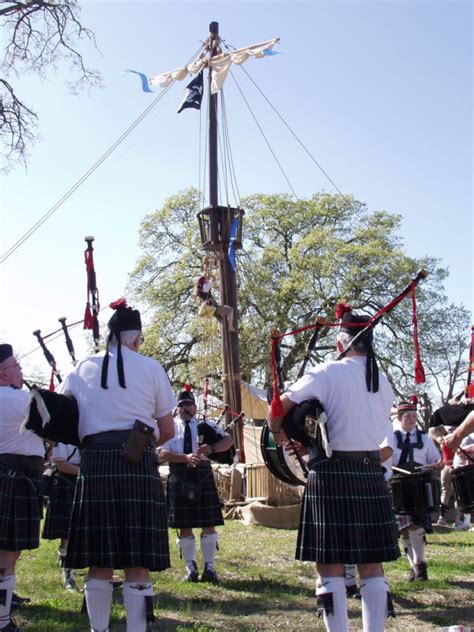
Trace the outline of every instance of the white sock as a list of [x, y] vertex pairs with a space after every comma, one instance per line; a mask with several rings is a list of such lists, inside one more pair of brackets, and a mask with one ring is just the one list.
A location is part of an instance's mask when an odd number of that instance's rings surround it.
[[145, 632], [146, 628], [146, 607], [145, 596], [153, 596], [153, 588], [150, 582], [125, 581], [123, 585], [123, 596], [126, 613], [127, 627], [127, 632]]
[[388, 598], [389, 588], [388, 583], [384, 576], [379, 576], [365, 579], [361, 578], [362, 615], [364, 632], [383, 632], [385, 628], [385, 622], [388, 612]]
[[409, 538], [402, 538], [401, 542], [404, 552], [405, 553], [412, 568], [413, 568], [414, 561], [414, 557], [413, 548], [411, 542]]
[[195, 547], [195, 540], [194, 536], [187, 536], [189, 537], [177, 538], [177, 544], [179, 545], [181, 552], [181, 557], [186, 562], [187, 567], [191, 568], [192, 564], [191, 563], [196, 560]]
[[[316, 587], [316, 594], [318, 598], [318, 611], [322, 611], [325, 625], [328, 632], [349, 632], [348, 616], [347, 611], [347, 600], [345, 582], [344, 577], [320, 577]], [[326, 612], [326, 609], [332, 609], [332, 612]], [[323, 596], [328, 594], [328, 598]]]
[[217, 548], [217, 544], [219, 537], [217, 532], [214, 533], [201, 535], [201, 551], [204, 563], [208, 568], [213, 569], [214, 567], [215, 557]]
[[409, 534], [410, 542], [412, 546], [413, 550], [414, 562], [416, 563], [425, 562], [425, 540], [424, 542], [425, 531], [423, 528], [419, 528], [415, 530], [409, 530]]
[[5, 628], [10, 623], [10, 619], [12, 595], [16, 582], [16, 575], [11, 575], [0, 578], [0, 630]]
[[347, 587], [351, 587], [356, 585], [356, 565], [354, 564], [345, 564], [344, 568], [345, 586]]
[[91, 632], [108, 632], [113, 586], [111, 581], [107, 580], [91, 578], [87, 578], [85, 584], [84, 592], [86, 600], [88, 616], [91, 628]]

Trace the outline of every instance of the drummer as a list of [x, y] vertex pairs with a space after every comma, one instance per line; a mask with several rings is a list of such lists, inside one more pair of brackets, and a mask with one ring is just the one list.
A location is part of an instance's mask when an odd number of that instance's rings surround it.
[[[410, 401], [401, 401], [397, 408], [397, 418], [395, 434], [396, 442], [392, 458], [393, 465], [404, 469], [411, 470], [417, 465], [428, 465], [439, 471], [444, 465], [434, 441], [423, 432], [416, 427], [417, 417], [417, 400], [414, 396]], [[432, 532], [432, 523], [430, 514], [421, 513], [412, 515], [398, 515], [398, 523], [404, 551], [410, 564], [411, 569], [407, 579], [410, 582], [415, 580], [426, 581], [428, 577], [425, 556], [425, 535]]]

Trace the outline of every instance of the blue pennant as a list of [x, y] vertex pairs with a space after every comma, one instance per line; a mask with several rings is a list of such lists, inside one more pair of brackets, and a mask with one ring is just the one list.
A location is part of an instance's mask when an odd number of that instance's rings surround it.
[[136, 74], [140, 77], [143, 91], [146, 92], [152, 92], [154, 91], [150, 89], [147, 76], [143, 73], [134, 70], [128, 69], [124, 72], [130, 72]]
[[235, 273], [236, 271], [235, 248], [235, 240], [238, 227], [239, 223], [239, 218], [233, 218], [230, 231], [230, 241], [228, 250], [228, 254], [229, 260]]

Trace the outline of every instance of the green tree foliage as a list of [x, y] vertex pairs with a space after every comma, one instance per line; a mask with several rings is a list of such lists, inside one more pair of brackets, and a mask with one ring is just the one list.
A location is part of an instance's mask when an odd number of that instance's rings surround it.
[[[274, 327], [283, 332], [314, 323], [319, 316], [333, 322], [335, 305], [342, 299], [350, 302], [354, 310], [372, 315], [401, 291], [421, 267], [427, 269], [430, 275], [417, 289], [418, 324], [420, 341], [428, 382], [416, 390], [426, 394], [427, 406], [434, 395], [445, 401], [459, 386], [466, 368], [464, 356], [468, 341], [469, 313], [461, 306], [447, 305], [443, 284], [448, 274], [434, 258], [413, 259], [405, 254], [399, 233], [400, 217], [384, 211], [370, 212], [366, 206], [350, 196], [316, 193], [311, 198], [295, 201], [286, 195], [253, 195], [242, 201], [245, 211], [244, 250], [238, 252], [239, 329], [242, 373], [245, 380], [262, 385], [270, 384], [269, 348], [270, 332]], [[191, 188], [167, 200], [163, 208], [145, 217], [140, 230], [140, 243], [144, 253], [131, 276], [131, 286], [137, 299], [148, 307], [153, 321], [146, 335], [146, 351], [162, 359], [175, 383], [190, 381], [198, 386], [204, 377], [203, 365], [207, 366], [207, 373], [220, 373], [218, 329], [197, 315], [199, 305], [194, 296], [194, 281], [201, 271], [202, 260], [196, 214], [200, 209], [200, 193]], [[376, 332], [376, 349], [381, 366], [388, 374], [398, 396], [414, 393], [414, 356], [411, 302], [408, 298], [379, 323]], [[296, 377], [312, 331], [301, 334], [284, 338], [282, 347], [287, 379]], [[310, 360], [314, 363], [328, 359], [334, 351], [317, 347], [334, 346], [335, 328], [324, 328]]]

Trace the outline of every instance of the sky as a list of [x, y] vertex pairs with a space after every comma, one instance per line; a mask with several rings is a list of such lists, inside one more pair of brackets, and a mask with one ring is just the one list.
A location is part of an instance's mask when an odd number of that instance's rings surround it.
[[[74, 74], [62, 64], [44, 80], [28, 73], [13, 79], [19, 96], [39, 114], [39, 140], [31, 149], [27, 170], [20, 164], [1, 178], [1, 254], [33, 226], [86, 172], [159, 95], [142, 93], [137, 76], [123, 72], [131, 68], [151, 76], [185, 65], [206, 38], [210, 21], [217, 21], [225, 43], [237, 48], [278, 36], [277, 56], [247, 61], [245, 70], [342, 192], [352, 194], [372, 211], [382, 210], [402, 215], [401, 235], [406, 253], [411, 257], [434, 256], [451, 272], [445, 286], [449, 302], [473, 307], [472, 128], [472, 7], [470, 2], [405, 1], [339, 2], [221, 2], [82, 2], [81, 23], [95, 33], [98, 50], [86, 43], [80, 47], [88, 66], [102, 72], [103, 88], [72, 94], [67, 85]], [[86, 279], [83, 255], [86, 234], [95, 236], [95, 263], [102, 307], [126, 293], [128, 276], [139, 257], [138, 230], [144, 216], [159, 208], [168, 197], [199, 183], [199, 112], [189, 109], [177, 115], [186, 82], [176, 83], [135, 129], [33, 236], [0, 266], [1, 299], [0, 340], [11, 342], [21, 357], [26, 376], [48, 367], [31, 334], [37, 328], [45, 335], [59, 328], [58, 317], [66, 316], [69, 324], [83, 318], [86, 296]], [[231, 77], [223, 88], [239, 194], [291, 192]], [[337, 192], [238, 67], [233, 73], [299, 198], [321, 191]], [[64, 375], [72, 368], [62, 338], [49, 344]], [[70, 332], [79, 355], [85, 353], [90, 336], [78, 327]], [[100, 318], [107, 322], [111, 312], [104, 310]]]

